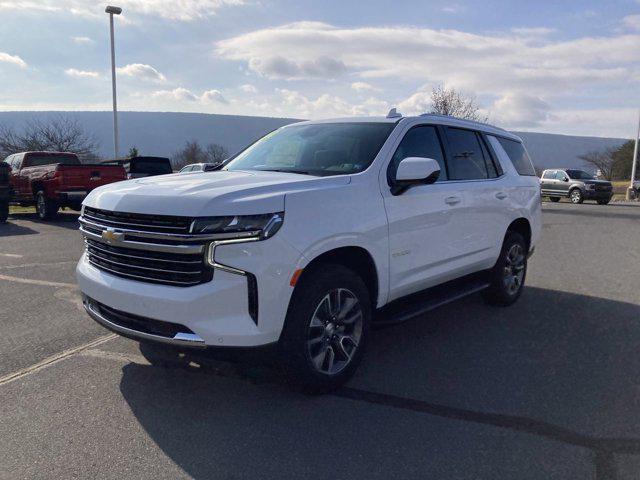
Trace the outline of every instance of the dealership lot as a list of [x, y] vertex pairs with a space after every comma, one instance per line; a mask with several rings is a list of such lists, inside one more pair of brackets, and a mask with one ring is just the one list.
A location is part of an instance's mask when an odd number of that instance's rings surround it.
[[407, 324], [375, 331], [367, 359], [347, 388], [325, 397], [309, 397], [292, 392], [266, 367], [231, 365], [189, 357], [163, 367], [151, 366], [136, 342], [116, 337], [93, 323], [83, 312], [74, 280], [74, 266], [83, 248], [74, 213], [63, 213], [55, 223], [39, 223], [32, 214], [19, 214], [0, 228], [0, 429], [0, 478], [488, 478], [635, 479], [640, 468], [640, 357], [637, 353], [640, 336], [640, 206], [548, 204], [544, 205], [544, 234], [530, 265], [525, 293], [515, 306], [503, 310], [485, 306], [477, 295], [444, 307]]

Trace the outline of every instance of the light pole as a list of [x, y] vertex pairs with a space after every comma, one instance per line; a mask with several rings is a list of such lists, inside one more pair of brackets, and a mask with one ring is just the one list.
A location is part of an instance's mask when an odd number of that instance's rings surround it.
[[638, 152], [640, 135], [640, 115], [639, 113], [638, 128], [635, 140], [635, 144], [633, 156], [632, 161], [632, 169], [631, 176], [630, 185], [627, 191], [627, 200], [631, 199], [636, 197], [634, 186], [638, 156]]
[[122, 11], [121, 7], [107, 6], [105, 12], [109, 14], [110, 26], [111, 63], [112, 75], [112, 90], [113, 112], [114, 147], [114, 158], [119, 159], [118, 123], [117, 118], [116, 80], [115, 54], [114, 33], [114, 22], [113, 15], [120, 15]]

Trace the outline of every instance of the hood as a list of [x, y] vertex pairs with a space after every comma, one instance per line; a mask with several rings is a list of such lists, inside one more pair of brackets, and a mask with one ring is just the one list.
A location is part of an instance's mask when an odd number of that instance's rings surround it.
[[185, 216], [246, 215], [284, 211], [284, 198], [287, 193], [302, 190], [329, 188], [349, 184], [350, 176], [315, 177], [301, 174], [259, 171], [213, 171], [186, 175], [176, 174], [156, 176], [113, 183], [93, 190], [84, 201], [84, 205], [100, 209], [133, 213]]
[[593, 179], [589, 180], [584, 180], [582, 181], [586, 184], [603, 185], [606, 186], [610, 186], [612, 185], [610, 181], [604, 180]]

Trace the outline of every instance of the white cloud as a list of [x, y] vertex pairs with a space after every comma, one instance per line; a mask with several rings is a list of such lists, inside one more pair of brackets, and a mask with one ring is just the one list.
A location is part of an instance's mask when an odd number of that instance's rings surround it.
[[157, 82], [164, 82], [167, 78], [152, 66], [145, 64], [135, 63], [133, 64], [129, 64], [123, 67], [118, 67], [116, 70], [118, 74], [131, 77], [139, 78], [139, 79]]
[[219, 90], [214, 89], [205, 91], [202, 95], [201, 99], [206, 102], [228, 104], [229, 102], [223, 95]]
[[11, 55], [7, 53], [3, 52], [0, 52], [0, 62], [8, 63], [16, 65], [20, 67], [21, 68], [25, 68], [27, 67], [27, 63], [20, 57], [16, 55]]
[[451, 3], [441, 8], [441, 12], [453, 14], [464, 12], [467, 8], [459, 4], [453, 3]]
[[249, 68], [263, 76], [270, 78], [279, 78], [292, 80], [302, 78], [334, 78], [346, 72], [346, 67], [343, 62], [324, 55], [308, 60], [298, 62], [289, 60], [279, 55], [272, 55], [262, 58], [249, 58]]
[[91, 44], [95, 42], [90, 38], [85, 36], [73, 36], [75, 37], [71, 37], [74, 42], [78, 44]]
[[534, 37], [539, 36], [545, 36], [550, 34], [556, 32], [556, 29], [552, 28], [542, 27], [520, 27], [516, 28], [512, 28], [510, 31], [517, 35], [522, 36]]
[[[245, 0], [181, 0], [176, 3], [169, 4], [166, 0], [122, 0], [117, 4], [123, 8], [123, 18], [130, 12], [173, 20], [186, 21], [191, 21], [216, 15], [220, 9], [230, 6], [237, 6], [245, 4]], [[10, 11], [65, 12], [78, 16], [98, 18], [104, 15], [105, 4], [91, 0], [0, 0], [0, 10]]]
[[380, 91], [380, 89], [368, 83], [364, 82], [354, 82], [350, 85], [351, 89], [352, 89], [359, 93], [366, 92]]
[[550, 105], [540, 98], [523, 94], [519, 94], [507, 93], [493, 104], [492, 111], [492, 115], [497, 123], [506, 125], [510, 128], [527, 128], [536, 127], [540, 125], [551, 118], [550, 109]]
[[418, 115], [430, 111], [432, 103], [431, 98], [431, 91], [421, 90], [416, 92], [406, 99], [402, 101], [397, 105], [398, 111], [405, 115]]
[[162, 90], [156, 91], [151, 94], [152, 97], [158, 99], [172, 101], [184, 101], [193, 102], [198, 101], [198, 97], [188, 89], [182, 87], [178, 87], [172, 90]]
[[633, 30], [640, 30], [640, 14], [635, 14], [637, 15], [629, 15], [624, 17], [623, 20], [623, 25], [627, 28]]
[[257, 88], [254, 86], [250, 84], [244, 84], [239, 87], [240, 90], [245, 93], [257, 93]]
[[70, 68], [65, 70], [65, 72], [68, 76], [82, 78], [98, 78], [99, 76], [98, 72], [81, 70], [73, 68]]
[[[530, 28], [527, 33], [475, 34], [454, 30], [439, 30], [410, 27], [378, 27], [340, 28], [317, 22], [301, 22], [258, 30], [221, 41], [216, 44], [216, 52], [223, 58], [245, 62], [251, 70], [271, 78], [331, 78], [349, 72], [363, 80], [370, 78], [388, 78], [447, 84], [476, 94], [500, 95], [506, 90], [544, 96], [551, 91], [577, 91], [593, 85], [617, 88], [623, 83], [637, 81], [631, 74], [635, 63], [640, 62], [640, 35], [621, 35], [602, 37], [586, 37], [570, 40], [555, 41], [539, 35], [549, 30], [536, 30], [537, 36], [532, 37]], [[273, 52], [284, 52], [274, 58]]]

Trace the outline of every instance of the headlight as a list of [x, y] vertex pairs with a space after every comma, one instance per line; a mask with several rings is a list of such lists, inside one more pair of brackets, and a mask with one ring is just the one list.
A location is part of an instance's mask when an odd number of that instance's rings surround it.
[[234, 238], [234, 234], [244, 234], [239, 236], [243, 237], [250, 232], [255, 232], [255, 236], [262, 240], [269, 238], [275, 234], [280, 228], [283, 222], [284, 212], [254, 215], [210, 217], [206, 218], [199, 218], [193, 221], [191, 228], [191, 234], [228, 234], [228, 238]]

